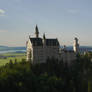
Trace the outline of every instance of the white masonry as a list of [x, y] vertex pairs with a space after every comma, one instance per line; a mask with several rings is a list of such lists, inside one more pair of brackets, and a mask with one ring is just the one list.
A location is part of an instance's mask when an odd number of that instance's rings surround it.
[[[26, 44], [27, 48], [27, 61], [29, 61], [34, 64], [38, 63], [42, 63], [47, 62], [45, 61], [49, 58], [55, 58], [59, 60], [63, 60], [64, 62], [68, 62], [68, 64], [69, 64], [76, 59], [76, 53], [74, 52], [75, 50], [74, 51], [70, 51], [64, 48], [65, 49], [61, 49], [60, 46], [58, 39], [47, 39], [45, 36], [45, 34], [43, 34], [43, 38], [40, 38], [39, 35], [39, 31], [37, 26], [36, 25], [35, 32], [35, 37], [34, 38], [29, 36], [29, 39]], [[78, 48], [77, 49], [78, 51]]]

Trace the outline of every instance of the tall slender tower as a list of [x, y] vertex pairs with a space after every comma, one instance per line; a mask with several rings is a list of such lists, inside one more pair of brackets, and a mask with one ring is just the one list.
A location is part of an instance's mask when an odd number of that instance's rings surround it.
[[36, 38], [39, 38], [39, 33], [38, 26], [36, 24], [35, 31]]
[[75, 53], [78, 53], [79, 51], [79, 47], [78, 38], [75, 38], [74, 40], [73, 49]]
[[46, 37], [44, 32], [43, 37], [43, 46], [46, 46]]

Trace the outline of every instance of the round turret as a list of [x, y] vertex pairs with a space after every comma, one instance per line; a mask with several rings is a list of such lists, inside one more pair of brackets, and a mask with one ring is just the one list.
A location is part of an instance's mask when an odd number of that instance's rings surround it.
[[73, 48], [74, 52], [78, 53], [79, 51], [79, 47], [78, 38], [75, 38], [74, 41]]

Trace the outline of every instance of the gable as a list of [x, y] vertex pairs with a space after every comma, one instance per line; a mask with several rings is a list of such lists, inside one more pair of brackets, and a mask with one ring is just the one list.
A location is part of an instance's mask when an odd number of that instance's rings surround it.
[[30, 38], [30, 40], [33, 46], [43, 46], [43, 43], [41, 38]]
[[57, 39], [46, 39], [46, 45], [49, 46], [59, 46], [59, 43]]

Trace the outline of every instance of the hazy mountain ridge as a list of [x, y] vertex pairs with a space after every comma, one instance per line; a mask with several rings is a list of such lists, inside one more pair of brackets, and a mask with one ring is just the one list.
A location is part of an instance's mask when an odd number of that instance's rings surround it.
[[[92, 47], [90, 46], [80, 46], [80, 50], [81, 52], [84, 51], [92, 51]], [[66, 46], [67, 50], [73, 50], [73, 46], [67, 46], [67, 48]], [[62, 46], [61, 47], [62, 49]]]
[[[0, 46], [0, 51], [4, 51], [13, 50], [20, 50], [18, 51], [22, 50], [26, 50], [26, 47], [22, 46], [20, 47], [12, 47], [4, 46]], [[80, 46], [80, 50], [83, 51], [92, 51], [92, 47], [90, 46]], [[73, 47], [71, 46], [67, 46], [67, 50], [73, 50]], [[62, 46], [61, 47], [62, 49]]]
[[4, 51], [13, 50], [26, 50], [26, 47], [12, 47], [4, 46], [0, 46], [0, 51]]

